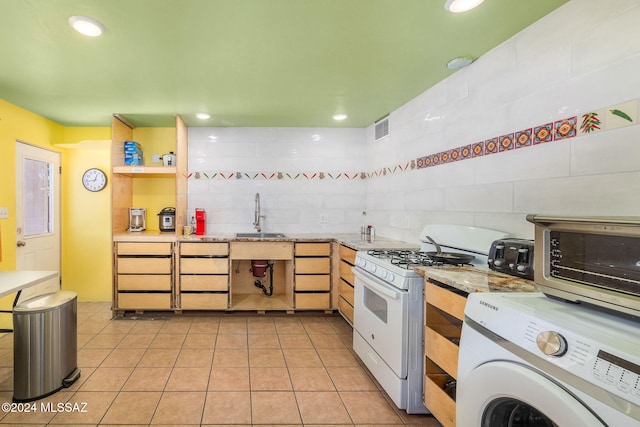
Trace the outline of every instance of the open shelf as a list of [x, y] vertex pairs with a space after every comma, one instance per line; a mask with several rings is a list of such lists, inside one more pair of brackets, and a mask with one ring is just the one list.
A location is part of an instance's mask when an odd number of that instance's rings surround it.
[[113, 166], [113, 173], [133, 177], [139, 176], [140, 177], [175, 177], [177, 168], [174, 166], [146, 166], [143, 165], [139, 166]]

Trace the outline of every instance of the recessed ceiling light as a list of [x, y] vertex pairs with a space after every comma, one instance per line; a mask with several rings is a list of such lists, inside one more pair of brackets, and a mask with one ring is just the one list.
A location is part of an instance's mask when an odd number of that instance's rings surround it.
[[77, 31], [82, 34], [92, 37], [96, 37], [101, 35], [105, 30], [104, 25], [98, 21], [92, 18], [83, 16], [73, 16], [68, 19], [68, 23]]
[[444, 6], [446, 10], [450, 12], [457, 13], [465, 12], [474, 8], [480, 5], [485, 0], [447, 0]]
[[342, 114], [336, 114], [332, 116], [333, 119], [337, 121], [341, 121], [346, 119], [349, 116], [346, 114], [340, 113]]
[[446, 63], [447, 68], [453, 70], [463, 68], [469, 65], [474, 62], [474, 58], [467, 56], [460, 56], [462, 57], [457, 57], [450, 60]]
[[210, 118], [210, 114], [206, 113], [196, 113], [196, 117], [201, 120], [206, 120]]

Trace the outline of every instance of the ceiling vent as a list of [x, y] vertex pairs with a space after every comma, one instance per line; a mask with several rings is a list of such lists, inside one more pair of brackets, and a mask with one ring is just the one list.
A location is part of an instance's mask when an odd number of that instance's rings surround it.
[[389, 116], [387, 116], [375, 122], [375, 141], [381, 140], [382, 139], [389, 135]]

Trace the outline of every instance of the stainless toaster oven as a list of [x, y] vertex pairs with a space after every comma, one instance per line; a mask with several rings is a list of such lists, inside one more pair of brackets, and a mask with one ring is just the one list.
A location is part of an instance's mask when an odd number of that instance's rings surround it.
[[534, 279], [536, 288], [549, 296], [576, 302], [588, 303], [610, 310], [635, 316], [640, 316], [640, 217], [619, 217], [615, 218], [593, 217], [559, 217], [540, 215], [528, 215], [527, 220], [535, 225], [535, 244]]

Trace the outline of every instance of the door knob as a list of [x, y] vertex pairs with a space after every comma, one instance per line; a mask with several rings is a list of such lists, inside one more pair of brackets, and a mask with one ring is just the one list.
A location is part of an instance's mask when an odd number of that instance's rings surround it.
[[17, 245], [18, 247], [22, 247], [26, 246], [26, 242], [24, 241], [17, 241]]

